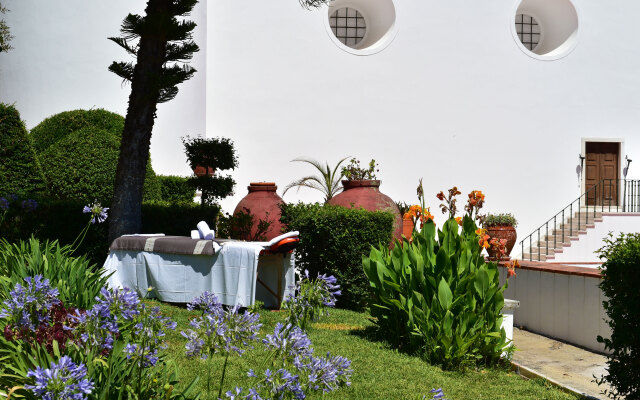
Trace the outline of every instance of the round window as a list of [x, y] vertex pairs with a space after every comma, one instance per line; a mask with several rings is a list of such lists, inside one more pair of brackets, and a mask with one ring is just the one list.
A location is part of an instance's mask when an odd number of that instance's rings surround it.
[[354, 48], [362, 41], [366, 34], [366, 21], [360, 12], [354, 8], [344, 7], [334, 11], [330, 16], [329, 23], [333, 33], [337, 39], [345, 45]]
[[541, 32], [539, 23], [533, 16], [525, 14], [518, 14], [516, 17], [515, 24], [516, 32], [520, 41], [528, 50], [533, 51], [537, 48], [540, 42]]

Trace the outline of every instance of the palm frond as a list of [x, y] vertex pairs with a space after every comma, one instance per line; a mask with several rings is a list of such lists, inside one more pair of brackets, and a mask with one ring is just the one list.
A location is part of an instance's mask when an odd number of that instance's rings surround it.
[[301, 187], [308, 187], [322, 192], [325, 197], [325, 202], [328, 202], [331, 198], [342, 190], [340, 183], [342, 176], [341, 171], [338, 176], [338, 171], [341, 165], [348, 157], [346, 157], [339, 161], [337, 165], [332, 169], [328, 163], [323, 164], [314, 159], [300, 157], [292, 160], [292, 162], [303, 162], [311, 165], [321, 174], [317, 175], [307, 176], [293, 182], [286, 186], [283, 195], [290, 189], [294, 187], [300, 188]]

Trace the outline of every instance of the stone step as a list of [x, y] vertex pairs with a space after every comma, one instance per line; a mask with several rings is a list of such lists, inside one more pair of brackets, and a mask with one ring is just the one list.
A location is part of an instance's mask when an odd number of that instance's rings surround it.
[[522, 260], [529, 261], [539, 261], [543, 262], [545, 261], [554, 259], [554, 257], [552, 256], [547, 256], [543, 253], [542, 252], [538, 258], [538, 254], [537, 252], [535, 253], [524, 253], [522, 256]]

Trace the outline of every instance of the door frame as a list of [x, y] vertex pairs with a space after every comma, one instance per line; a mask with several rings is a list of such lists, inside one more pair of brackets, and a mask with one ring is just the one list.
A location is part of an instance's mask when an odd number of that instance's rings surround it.
[[[584, 157], [586, 154], [586, 142], [598, 142], [617, 143], [619, 144], [618, 165], [618, 175], [619, 179], [623, 179], [623, 173], [622, 158], [625, 153], [624, 151], [625, 145], [625, 138], [616, 138], [586, 137], [581, 138], [581, 150], [580, 155]], [[584, 194], [586, 190], [586, 176], [583, 165], [581, 172], [581, 188], [580, 195]], [[586, 197], [580, 201], [581, 205], [586, 205]], [[620, 193], [618, 193], [618, 199], [620, 199]]]

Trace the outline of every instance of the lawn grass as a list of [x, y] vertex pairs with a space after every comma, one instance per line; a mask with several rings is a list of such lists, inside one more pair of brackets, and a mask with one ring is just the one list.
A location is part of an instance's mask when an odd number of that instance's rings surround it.
[[[316, 355], [322, 355], [329, 351], [334, 355], [342, 355], [352, 360], [352, 386], [326, 395], [316, 394], [308, 397], [312, 399], [420, 399], [433, 388], [443, 388], [446, 397], [451, 400], [474, 399], [538, 399], [575, 399], [575, 396], [565, 393], [541, 381], [530, 381], [501, 369], [486, 369], [464, 372], [446, 372], [415, 357], [390, 349], [385, 343], [372, 339], [373, 327], [366, 314], [342, 310], [331, 310], [331, 315], [323, 318], [310, 329], [309, 336], [313, 343]], [[198, 313], [167, 304], [149, 302], [159, 305], [165, 315], [169, 316], [178, 323], [177, 331], [168, 333], [168, 359], [175, 360], [182, 385], [186, 385], [196, 376], [201, 376], [196, 390], [206, 391], [208, 362], [197, 359], [186, 359], [184, 348], [185, 340], [179, 332], [188, 328], [188, 321]], [[239, 386], [248, 389], [254, 381], [245, 375], [250, 368], [260, 370], [266, 353], [258, 343], [255, 350], [249, 351], [241, 357], [235, 356], [230, 357], [223, 391]], [[283, 313], [262, 310], [261, 315], [262, 326], [260, 337], [272, 332], [276, 323], [284, 318]], [[211, 383], [216, 395], [224, 358], [217, 356], [212, 362], [212, 378]]]

